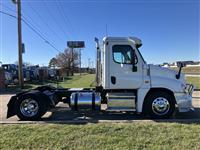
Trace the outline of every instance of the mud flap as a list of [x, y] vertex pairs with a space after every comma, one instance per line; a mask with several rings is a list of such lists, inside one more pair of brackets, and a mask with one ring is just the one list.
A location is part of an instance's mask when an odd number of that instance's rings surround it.
[[7, 118], [11, 117], [15, 115], [16, 115], [15, 104], [16, 104], [17, 96], [12, 96], [8, 104], [7, 105], [8, 108], [7, 113]]

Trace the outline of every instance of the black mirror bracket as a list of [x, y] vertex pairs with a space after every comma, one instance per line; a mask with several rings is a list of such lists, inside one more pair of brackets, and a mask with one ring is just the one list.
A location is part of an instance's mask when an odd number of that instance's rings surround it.
[[176, 79], [180, 79], [181, 72], [182, 68], [186, 66], [184, 63], [180, 62], [179, 62], [177, 66], [179, 67], [179, 68], [178, 74], [176, 74]]

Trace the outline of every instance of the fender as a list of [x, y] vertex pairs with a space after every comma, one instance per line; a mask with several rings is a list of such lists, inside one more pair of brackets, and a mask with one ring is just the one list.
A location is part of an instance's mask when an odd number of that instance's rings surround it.
[[16, 113], [15, 107], [16, 101], [18, 97], [16, 96], [12, 96], [8, 104], [7, 105], [8, 108], [7, 113], [7, 118], [11, 117], [17, 114]]
[[14, 96], [12, 96], [8, 104], [7, 105], [8, 108], [7, 113], [7, 118], [11, 117], [15, 115], [16, 115], [15, 105], [18, 98], [19, 97], [24, 94], [30, 92], [28, 91], [23, 91], [25, 92], [21, 92], [17, 94]]
[[19, 100], [22, 95], [29, 94], [36, 94], [41, 96], [44, 101], [45, 99], [47, 106], [49, 110], [50, 106], [53, 106], [51, 99], [46, 95], [43, 93], [37, 90], [31, 90], [33, 91], [28, 91], [17, 94], [14, 96], [12, 96], [8, 104], [7, 105], [8, 108], [7, 113], [7, 118], [9, 118], [15, 115], [16, 115], [16, 104], [17, 100]]

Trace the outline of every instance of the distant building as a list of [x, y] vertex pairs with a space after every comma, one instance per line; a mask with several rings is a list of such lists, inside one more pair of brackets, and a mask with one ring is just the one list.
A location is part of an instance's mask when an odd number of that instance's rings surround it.
[[200, 67], [200, 61], [194, 61], [194, 63], [193, 61], [194, 65], [199, 65]]
[[193, 65], [194, 62], [192, 61], [176, 61], [175, 64], [176, 65], [181, 62], [182, 63], [184, 63], [186, 65]]
[[175, 65], [177, 65], [177, 63], [181, 62], [185, 64], [187, 66], [200, 66], [200, 61], [179, 61], [175, 62]]
[[159, 66], [166, 67], [170, 67], [170, 64], [166, 62], [165, 62], [161, 65]]
[[177, 67], [177, 64], [180, 62], [184, 63], [186, 66], [195, 67], [196, 66], [200, 66], [200, 61], [178, 61], [171, 63], [165, 62], [161, 64], [159, 64], [159, 66], [166, 67]]

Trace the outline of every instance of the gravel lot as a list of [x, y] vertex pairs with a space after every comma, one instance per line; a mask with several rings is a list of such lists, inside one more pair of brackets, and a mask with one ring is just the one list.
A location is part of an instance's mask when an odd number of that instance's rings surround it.
[[[67, 121], [83, 121], [81, 120], [92, 121], [96, 120], [101, 121], [101, 120], [108, 121], [121, 121], [125, 120], [129, 121], [140, 120], [145, 120], [150, 118], [145, 118], [144, 116], [135, 114], [136, 113], [118, 113], [98, 112], [93, 112], [89, 111], [85, 112], [79, 111], [81, 112], [68, 111], [71, 109], [67, 107], [67, 104], [59, 103], [57, 107], [50, 112], [48, 112], [43, 116], [42, 121], [45, 122], [54, 122], [58, 121], [62, 122]], [[199, 120], [200, 122], [200, 92], [195, 91], [193, 95], [193, 106], [195, 107], [195, 111], [191, 111], [186, 113], [178, 113], [178, 112], [173, 116], [172, 120], [176, 121], [177, 120], [190, 120], [194, 121], [195, 120]], [[7, 104], [12, 94], [1, 94], [0, 97], [0, 119], [1, 123], [19, 123], [19, 120], [16, 115], [8, 119], [6, 119], [7, 108]]]

